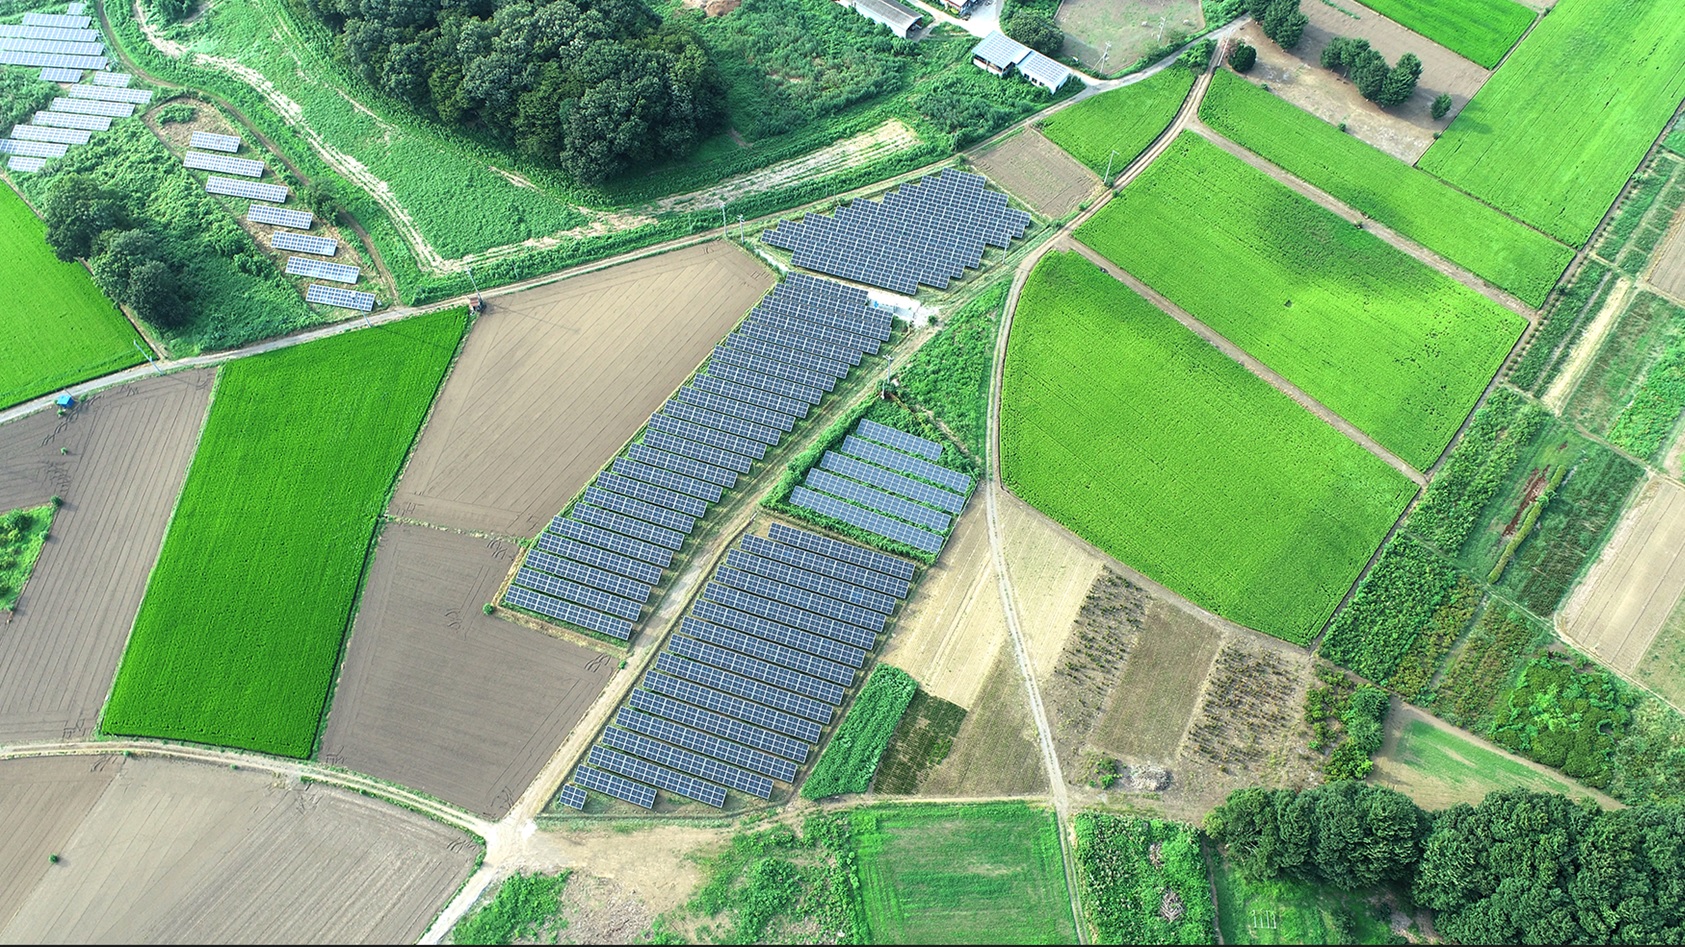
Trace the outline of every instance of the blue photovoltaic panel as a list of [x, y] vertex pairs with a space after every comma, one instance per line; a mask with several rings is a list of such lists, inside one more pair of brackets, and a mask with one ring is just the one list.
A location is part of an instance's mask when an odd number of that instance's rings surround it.
[[819, 359], [851, 367], [859, 364], [863, 356], [859, 350], [829, 342], [772, 323], [768, 318], [747, 318], [738, 329], [739, 333], [753, 338]]
[[41, 27], [79, 29], [87, 29], [91, 27], [92, 20], [90, 16], [81, 15], [32, 13], [25, 13], [22, 19], [22, 24], [27, 27]]
[[860, 668], [864, 663], [866, 651], [840, 642], [791, 627], [721, 603], [717, 598], [733, 598], [740, 601], [751, 597], [727, 586], [711, 583], [704, 589], [708, 599], [694, 602], [693, 614], [714, 624], [854, 668]]
[[[864, 629], [812, 613], [786, 603], [724, 583], [716, 572], [716, 581], [710, 582], [704, 592], [708, 599], [729, 608], [748, 613], [796, 629], [800, 629], [859, 649], [868, 650], [875, 646], [875, 635]], [[698, 610], [697, 615], [709, 616]]]
[[767, 578], [889, 615], [895, 607], [896, 599], [892, 596], [775, 560], [756, 555], [744, 549], [740, 548], [729, 551], [727, 559], [729, 565]]
[[894, 318], [866, 303], [861, 303], [859, 307], [842, 310], [825, 309], [810, 301], [799, 299], [787, 294], [780, 294], [775, 291], [775, 295], [763, 301], [759, 308], [764, 311], [866, 337], [880, 344], [891, 339]]
[[95, 42], [81, 42], [19, 37], [0, 37], [0, 49], [7, 52], [24, 53], [62, 57], [98, 57], [103, 55], [104, 49], [102, 44]]
[[764, 776], [747, 772], [736, 767], [677, 747], [655, 741], [637, 732], [610, 727], [603, 732], [603, 744], [639, 758], [663, 765], [677, 771], [764, 799], [769, 798], [773, 787], [771, 781]]
[[[721, 345], [714, 348], [710, 364], [725, 363], [747, 369], [754, 373], [790, 381], [817, 394], [830, 391], [834, 388], [836, 379], [783, 362], [771, 359], [736, 346]], [[781, 390], [773, 389], [782, 394], [790, 394]]]
[[769, 707], [684, 680], [653, 669], [646, 676], [643, 683], [646, 688], [707, 710], [726, 715], [758, 727], [777, 731], [809, 743], [816, 742], [823, 729], [816, 723]]
[[584, 491], [584, 500], [592, 506], [630, 517], [687, 535], [694, 529], [695, 517], [616, 493], [592, 485]]
[[713, 667], [720, 670], [730, 672], [834, 706], [841, 703], [845, 692], [837, 685], [802, 674], [791, 669], [711, 645], [689, 636], [673, 636], [669, 641], [668, 650], [675, 654]]
[[[706, 465], [718, 468], [728, 468], [743, 474], [749, 472], [753, 462], [751, 458], [669, 434], [660, 430], [649, 429], [645, 431], [643, 443], [655, 449], [701, 461]], [[714, 479], [701, 473], [695, 473], [705, 479]], [[692, 471], [682, 470], [688, 474]]]
[[719, 485], [701, 480], [665, 469], [626, 456], [616, 459], [613, 466], [615, 473], [711, 503], [718, 502], [724, 491]]
[[834, 716], [834, 705], [813, 700], [777, 687], [772, 686], [683, 657], [671, 649], [658, 655], [656, 666], [661, 671], [706, 687], [823, 724], [828, 724]]
[[805, 762], [809, 753], [809, 745], [751, 724], [688, 704], [648, 689], [633, 690], [628, 702], [630, 707], [667, 720], [687, 726], [800, 763]]
[[84, 74], [82, 70], [48, 67], [42, 67], [39, 77], [41, 81], [60, 83], [71, 83], [80, 82]]
[[719, 415], [734, 417], [786, 433], [793, 429], [797, 415], [783, 413], [720, 395], [693, 385], [685, 385], [678, 393], [677, 398], [689, 404], [704, 408]]
[[558, 801], [567, 806], [576, 810], [583, 810], [587, 797], [585, 791], [577, 786], [570, 784], [562, 787], [558, 794]]
[[206, 192], [250, 200], [258, 200], [273, 203], [285, 203], [289, 192], [287, 186], [247, 181], [213, 175], [207, 178]]
[[693, 519], [705, 516], [708, 509], [708, 503], [695, 497], [615, 473], [604, 473], [597, 478], [596, 485], [617, 494], [636, 499], [644, 503], [676, 511]]
[[685, 616], [681, 626], [684, 634], [702, 641], [806, 674], [844, 687], [851, 686], [855, 677], [855, 669], [722, 626], [694, 616]]
[[944, 541], [941, 536], [803, 487], [798, 486], [793, 489], [790, 500], [792, 504], [833, 518], [861, 529], [933, 554], [939, 552]]
[[843, 542], [815, 533], [774, 522], [770, 528], [769, 534], [772, 541], [793, 546], [902, 579], [911, 581], [916, 572], [913, 563], [853, 543]]
[[835, 380], [846, 376], [851, 366], [847, 363], [808, 354], [788, 344], [785, 340], [771, 341], [739, 332], [735, 332], [727, 337], [725, 344], [731, 348], [761, 356], [779, 363], [798, 367], [818, 377], [829, 377], [833, 381], [828, 385], [819, 385], [829, 391]]
[[548, 529], [563, 536], [665, 568], [671, 564], [672, 554], [670, 550], [620, 534], [607, 528], [603, 528], [575, 519], [557, 516]]
[[737, 479], [737, 473], [679, 455], [658, 449], [652, 445], [639, 443], [628, 447], [627, 456], [637, 462], [678, 473], [691, 478], [698, 479], [728, 489], [734, 486]]
[[0, 50], [0, 65], [8, 65], [28, 67], [46, 67], [82, 70], [104, 70], [109, 63], [104, 56], [70, 56], [13, 50]]
[[749, 535], [742, 538], [742, 548], [749, 553], [796, 566], [808, 571], [828, 576], [845, 583], [876, 591], [897, 599], [906, 597], [910, 587], [909, 581], [793, 546], [773, 541], [764, 537]]
[[191, 134], [189, 147], [232, 154], [239, 152], [241, 140], [238, 136], [225, 135], [196, 131]]
[[306, 298], [308, 302], [368, 312], [372, 310], [377, 300], [372, 293], [349, 290], [312, 283], [307, 289]]
[[12, 155], [48, 159], [62, 157], [68, 150], [68, 145], [56, 142], [9, 139], [0, 139], [0, 155]]
[[647, 809], [652, 809], [656, 798], [654, 790], [613, 774], [582, 765], [575, 771], [574, 780], [582, 786]]
[[589, 764], [657, 787], [716, 808], [724, 807], [725, 790], [662, 766], [650, 763], [600, 744], [591, 749], [587, 757]]
[[337, 240], [306, 234], [300, 234], [282, 231], [277, 231], [270, 234], [270, 241], [273, 249], [280, 251], [301, 252], [333, 257], [337, 252]]
[[313, 225], [313, 214], [307, 210], [296, 210], [265, 205], [252, 205], [248, 211], [247, 218], [250, 222], [274, 226], [282, 226], [302, 230], [309, 230]]
[[882, 344], [875, 338], [816, 321], [803, 315], [797, 315], [778, 307], [757, 307], [745, 321], [746, 324], [759, 324], [827, 343], [843, 351], [852, 353], [844, 357], [856, 365], [864, 354], [877, 354]]
[[41, 171], [48, 159], [15, 155], [8, 159], [7, 166], [10, 170], [25, 173], [33, 173]]
[[682, 547], [686, 534], [654, 525], [631, 517], [585, 503], [578, 503], [571, 512], [572, 517], [585, 523], [670, 550], [677, 550]]
[[285, 270], [288, 275], [302, 276], [313, 278], [327, 279], [347, 283], [356, 283], [360, 276], [360, 268], [356, 267], [299, 257], [288, 257]]
[[81, 145], [87, 143], [92, 133], [88, 130], [47, 126], [25, 125], [14, 125], [10, 136], [17, 139], [55, 142], [68, 145]]
[[894, 429], [868, 419], [862, 419], [857, 426], [854, 433], [869, 439], [905, 452], [919, 455], [930, 461], [939, 461], [943, 450], [938, 443]]
[[811, 405], [819, 404], [827, 389], [823, 390], [764, 373], [751, 367], [756, 361], [753, 357], [739, 353], [725, 354], [725, 350], [716, 347], [703, 377], [713, 377]]
[[506, 593], [504, 599], [505, 604], [523, 608], [544, 616], [573, 624], [622, 640], [629, 640], [632, 628], [631, 623], [625, 620], [590, 610], [525, 588], [511, 586]]
[[262, 162], [223, 154], [195, 151], [187, 151], [182, 158], [184, 166], [192, 169], [234, 175], [251, 178], [261, 178], [265, 171], [265, 166]]
[[[793, 783], [799, 768], [790, 761], [722, 739], [712, 735], [630, 707], [621, 707], [617, 713], [615, 722], [621, 727], [787, 783]], [[658, 695], [648, 695], [660, 700]]]
[[20, 24], [0, 24], [0, 37], [45, 40], [61, 42], [101, 42], [102, 38], [98, 30], [92, 29], [36, 26]]
[[846, 437], [842, 448], [843, 452], [932, 482], [961, 493], [969, 493], [972, 482], [969, 476], [906, 454], [880, 446], [851, 435]]
[[[128, 117], [134, 113], [134, 105], [129, 103], [63, 97], [52, 100], [47, 109], [54, 111], [98, 115], [115, 118]], [[2, 60], [5, 54], [0, 54]]]
[[[723, 567], [716, 571], [715, 578], [724, 584], [834, 621], [857, 627], [846, 631], [840, 628], [833, 631], [810, 629], [837, 639], [850, 641], [860, 647], [869, 648], [876, 632], [881, 631], [887, 620], [885, 615], [855, 606], [821, 595], [731, 567]], [[809, 627], [798, 623], [796, 627]]]
[[907, 497], [956, 515], [962, 511], [966, 500], [966, 496], [828, 450], [819, 463], [822, 469], [860, 481], [897, 495]]
[[153, 94], [151, 90], [135, 88], [115, 87], [98, 84], [73, 86], [67, 91], [71, 97], [76, 98], [129, 103], [141, 105], [150, 103]]
[[81, 2], [71, 2], [66, 5], [66, 15], [82, 15], [85, 11], [85, 3]]
[[946, 532], [952, 520], [948, 515], [894, 495], [815, 468], [808, 471], [804, 485], [859, 505], [906, 521], [939, 533]]
[[40, 111], [35, 113], [31, 120], [32, 124], [37, 125], [83, 129], [91, 131], [107, 131], [112, 120], [105, 116], [95, 116], [64, 112]]
[[782, 430], [677, 400], [669, 400], [661, 410], [664, 415], [735, 435], [740, 438], [756, 441], [768, 446], [776, 446], [782, 438]]
[[812, 405], [807, 401], [782, 396], [765, 389], [738, 383], [712, 373], [710, 368], [710, 373], [698, 375], [691, 382], [695, 388], [724, 397], [733, 401], [752, 405], [797, 419], [805, 418]]
[[[650, 417], [649, 429], [678, 437], [752, 460], [761, 459], [767, 449], [768, 445], [670, 416], [663, 412]], [[733, 464], [721, 462], [725, 466], [747, 472], [748, 468], [740, 468]]]
[[590, 565], [605, 571], [619, 574], [643, 585], [652, 586], [659, 584], [663, 573], [661, 568], [614, 552], [568, 538], [547, 530], [540, 533], [535, 543], [538, 550], [566, 559]]
[[644, 583], [538, 549], [528, 550], [524, 565], [540, 572], [582, 583], [637, 603], [646, 603], [652, 591], [652, 583]]
[[133, 75], [125, 73], [107, 72], [99, 72], [92, 75], [92, 82], [96, 85], [110, 87], [128, 87], [132, 83]]
[[567, 601], [634, 622], [641, 616], [642, 604], [598, 589], [529, 568], [523, 567], [517, 573], [513, 581], [518, 585]]

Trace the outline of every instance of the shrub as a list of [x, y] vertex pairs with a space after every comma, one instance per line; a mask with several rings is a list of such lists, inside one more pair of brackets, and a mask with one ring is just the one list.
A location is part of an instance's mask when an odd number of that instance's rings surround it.
[[1178, 64], [1195, 72], [1202, 72], [1208, 67], [1216, 47], [1216, 40], [1207, 38], [1190, 46], [1177, 60]]
[[1453, 103], [1449, 93], [1442, 93], [1435, 98], [1431, 108], [1431, 117], [1435, 120], [1443, 119], [1450, 109]]
[[1254, 66], [1257, 58], [1256, 48], [1240, 42], [1231, 52], [1228, 61], [1230, 66], [1238, 73], [1249, 73]]
[[1012, 11], [1000, 22], [1003, 33], [1046, 55], [1056, 57], [1062, 49], [1064, 42], [1064, 35], [1051, 16], [1036, 10], [1020, 8]]

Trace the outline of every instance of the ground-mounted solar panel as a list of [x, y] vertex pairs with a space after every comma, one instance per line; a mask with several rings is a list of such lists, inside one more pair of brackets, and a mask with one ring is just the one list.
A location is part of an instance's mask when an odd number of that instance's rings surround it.
[[743, 604], [748, 595], [728, 586], [710, 583], [703, 593], [710, 597], [693, 603], [693, 614], [713, 624], [853, 668], [863, 667], [866, 651], [825, 637], [813, 634], [720, 602], [721, 597]]
[[271, 247], [277, 251], [300, 252], [332, 257], [337, 253], [338, 245], [337, 240], [308, 234], [301, 234], [283, 231], [277, 231], [270, 234]]
[[78, 145], [87, 144], [92, 133], [88, 130], [34, 125], [17, 125], [12, 128], [11, 137], [19, 139], [56, 142], [68, 145]]
[[675, 551], [682, 548], [686, 533], [668, 529], [638, 519], [587, 503], [582, 502], [575, 505], [569, 515], [576, 520], [670, 551]]
[[[822, 726], [828, 724], [834, 716], [834, 705], [823, 703], [694, 661], [667, 650], [658, 655], [655, 667], [660, 672], [722, 694], [753, 702], [760, 709], [769, 709], [792, 715]], [[819, 730], [815, 726], [811, 737], [794, 734], [810, 741], [818, 740]]]
[[696, 517], [640, 500], [596, 486], [591, 486], [584, 491], [584, 500], [592, 506], [637, 519], [687, 535], [694, 529]]
[[791, 315], [782, 309], [773, 307], [761, 308], [757, 307], [745, 320], [744, 325], [761, 325], [796, 336], [804, 336], [829, 346], [840, 353], [837, 357], [856, 363], [866, 354], [877, 354], [882, 346], [879, 341], [866, 335], [849, 332], [815, 320]]
[[46, 67], [72, 69], [82, 71], [106, 69], [108, 62], [104, 56], [68, 56], [26, 51], [0, 49], [0, 65], [7, 65], [27, 67]]
[[795, 546], [773, 541], [764, 537], [749, 535], [742, 538], [741, 546], [747, 552], [769, 559], [782, 562], [850, 584], [876, 591], [897, 599], [907, 597], [911, 582], [878, 571], [840, 560]]
[[35, 157], [15, 155], [8, 158], [7, 166], [10, 170], [22, 173], [35, 173], [40, 171], [45, 165], [47, 159]]
[[731, 402], [749, 405], [779, 415], [798, 420], [806, 417], [812, 405], [805, 401], [778, 395], [770, 391], [745, 385], [716, 376], [711, 372], [695, 376], [687, 388], [724, 398]]
[[195, 151], [187, 151], [183, 157], [183, 165], [192, 169], [252, 178], [261, 178], [267, 169], [262, 162], [218, 153]]
[[129, 87], [134, 79], [133, 74], [113, 72], [102, 72], [92, 75], [92, 82], [96, 85], [110, 87]]
[[956, 515], [962, 511], [966, 500], [964, 495], [828, 450], [819, 463], [822, 469], [851, 478], [900, 496], [907, 497]]
[[822, 731], [818, 724], [775, 709], [678, 678], [658, 670], [651, 670], [643, 681], [645, 688], [703, 709], [728, 716], [757, 727], [781, 733], [809, 743], [815, 742]]
[[718, 485], [633, 459], [628, 455], [616, 459], [612, 468], [615, 474], [676, 493], [685, 495], [704, 503], [718, 502], [724, 490]]
[[[733, 454], [743, 460], [756, 461], [765, 455], [768, 445], [731, 434], [659, 412], [650, 418], [648, 430], [666, 434]], [[747, 469], [727, 460], [715, 461], [703, 458], [747, 473]]]
[[296, 210], [257, 204], [248, 208], [247, 221], [273, 226], [288, 227], [301, 230], [309, 230], [313, 225], [313, 214], [307, 210]]
[[573, 779], [581, 786], [647, 809], [653, 809], [656, 795], [655, 790], [608, 772], [582, 765], [576, 769]]
[[605, 572], [624, 577], [647, 587], [659, 584], [663, 574], [662, 569], [654, 565], [545, 530], [535, 540], [536, 549], [546, 554], [584, 564]]
[[22, 22], [24, 26], [58, 28], [87, 29], [91, 28], [92, 20], [90, 16], [84, 15], [32, 13], [23, 14]]
[[[745, 388], [769, 393], [793, 401], [811, 406], [819, 404], [826, 392], [747, 368], [741, 361], [731, 361], [715, 358], [708, 366], [705, 374], [698, 376], [697, 381], [701, 385], [704, 379], [711, 378], [729, 382]], [[740, 356], [740, 359], [747, 360], [748, 356]], [[715, 355], [719, 354], [720, 350], [716, 348]]]
[[755, 441], [767, 446], [776, 446], [782, 438], [782, 430], [742, 419], [733, 415], [718, 412], [683, 401], [671, 399], [662, 408], [663, 415], [734, 435], [740, 438]]
[[693, 384], [687, 384], [679, 390], [676, 397], [684, 402], [722, 415], [734, 417], [786, 433], [793, 429], [797, 417], [727, 397], [701, 388]]
[[632, 629], [630, 621], [607, 615], [519, 586], [510, 586], [504, 596], [504, 604], [526, 609], [549, 618], [566, 622], [622, 640], [629, 640]]
[[645, 431], [643, 444], [660, 451], [693, 459], [718, 469], [727, 469], [746, 474], [752, 466], [752, 460], [747, 457], [654, 429]]
[[871, 340], [873, 344], [866, 350], [876, 355], [882, 343], [888, 341], [893, 333], [893, 317], [882, 311], [874, 309], [851, 313], [838, 313], [811, 309], [807, 303], [784, 299], [766, 301], [764, 312], [775, 314], [817, 327], [823, 327]]
[[808, 470], [804, 483], [807, 487], [939, 533], [945, 533], [951, 524], [951, 517], [947, 514], [875, 488], [834, 474], [818, 468]]
[[97, 29], [32, 26], [19, 23], [0, 25], [0, 38], [19, 38], [65, 42], [82, 42], [95, 43], [102, 42], [103, 38]]
[[587, 796], [585, 791], [576, 785], [569, 784], [562, 786], [558, 793], [558, 801], [567, 806], [576, 810], [581, 810], [585, 807]]
[[630, 730], [611, 727], [604, 731], [602, 743], [624, 753], [668, 767], [674, 770], [764, 799], [769, 798], [773, 787], [771, 780], [762, 775], [751, 773], [717, 760], [668, 744], [655, 741], [644, 735]]
[[806, 762], [810, 749], [808, 744], [755, 725], [681, 701], [650, 689], [633, 690], [627, 704], [634, 709], [750, 747], [799, 763]]
[[718, 571], [714, 580], [705, 587], [704, 594], [710, 601], [793, 628], [831, 639], [861, 650], [869, 650], [875, 646], [875, 636], [865, 629], [826, 617], [723, 581]]
[[792, 492], [790, 501], [793, 505], [813, 511], [875, 534], [933, 554], [940, 551], [944, 538], [922, 529], [842, 501], [822, 493], [798, 486]]
[[774, 324], [772, 320], [766, 317], [756, 318], [752, 317], [745, 320], [738, 329], [738, 333], [775, 345], [788, 348], [807, 356], [851, 367], [859, 364], [864, 355], [862, 351], [822, 340], [801, 332]]
[[40, 72], [39, 79], [46, 82], [65, 83], [71, 83], [80, 82], [84, 74], [82, 70], [48, 67], [43, 67]]
[[241, 145], [241, 139], [237, 136], [196, 131], [191, 134], [189, 147], [230, 154], [238, 153]]
[[133, 113], [134, 107], [131, 103], [61, 97], [51, 101], [48, 106], [48, 110], [84, 114], [98, 115], [115, 118], [130, 117]]
[[0, 139], [0, 155], [13, 155], [46, 159], [62, 157], [67, 151], [69, 146], [63, 143], [55, 142], [12, 139]]
[[851, 686], [856, 675], [854, 669], [805, 652], [790, 648], [707, 621], [694, 615], [686, 615], [680, 624], [683, 634], [702, 642], [762, 660], [844, 688]]
[[642, 604], [598, 589], [523, 566], [517, 573], [513, 581], [517, 585], [566, 601], [635, 622], [641, 616]]
[[0, 49], [8, 52], [29, 53], [60, 57], [102, 57], [105, 51], [103, 44], [95, 42], [67, 41], [20, 37], [0, 37]]
[[815, 282], [842, 288], [858, 295], [836, 294], [829, 290], [810, 291], [795, 281], [797, 277], [807, 278], [805, 274], [791, 274], [775, 291], [771, 299], [787, 314], [852, 333], [862, 334], [881, 342], [891, 339], [894, 319], [886, 312], [873, 306], [865, 291], [827, 280], [815, 280]]
[[677, 455], [646, 443], [632, 444], [627, 451], [627, 457], [645, 465], [667, 470], [726, 489], [733, 488], [737, 479], [737, 473], [681, 455]]
[[799, 767], [788, 760], [723, 739], [702, 731], [624, 705], [617, 711], [615, 723], [620, 727], [793, 785]]
[[818, 616], [854, 627], [819, 633], [855, 644], [860, 647], [870, 648], [877, 632], [882, 630], [888, 619], [884, 614], [843, 602], [808, 590], [731, 567], [721, 567], [715, 574], [716, 580], [732, 587], [812, 613]]
[[931, 482], [963, 494], [969, 493], [973, 481], [969, 476], [892, 449], [849, 435], [844, 440], [842, 452]]
[[307, 289], [306, 298], [308, 302], [366, 312], [372, 311], [376, 303], [376, 297], [371, 293], [349, 290], [312, 283]]
[[729, 650], [680, 634], [669, 639], [668, 648], [674, 654], [725, 671], [733, 673], [834, 706], [841, 703], [845, 692], [841, 687], [783, 666]]
[[736, 568], [887, 615], [893, 612], [896, 602], [895, 597], [855, 584], [843, 581], [784, 562], [755, 554], [742, 547], [728, 552], [727, 563]]
[[214, 175], [210, 175], [206, 182], [206, 192], [250, 200], [264, 201], [272, 203], [284, 203], [287, 199], [289, 191], [286, 186], [242, 180]]
[[557, 517], [550, 523], [549, 530], [565, 538], [569, 538], [665, 569], [671, 564], [672, 552], [668, 549], [635, 539], [576, 519]]
[[596, 485], [606, 490], [650, 504], [679, 512], [694, 519], [705, 516], [709, 507], [708, 503], [698, 498], [616, 473], [604, 473], [596, 480]]
[[919, 455], [930, 461], [940, 461], [942, 454], [942, 447], [939, 443], [898, 430], [868, 419], [862, 419], [855, 428], [855, 434], [907, 453]]
[[811, 354], [798, 347], [782, 333], [769, 333], [770, 339], [737, 331], [728, 336], [725, 343], [729, 347], [748, 352], [789, 365], [793, 365], [820, 376], [829, 376], [833, 381], [845, 377], [851, 368], [850, 363]]
[[[539, 549], [532, 549], [527, 552], [524, 565], [539, 572], [571, 580], [637, 603], [646, 603], [653, 590], [653, 583], [645, 583]], [[660, 579], [658, 569], [656, 582]]]
[[120, 87], [97, 84], [79, 84], [71, 87], [67, 92], [71, 97], [76, 98], [128, 103], [139, 105], [149, 104], [153, 96], [152, 91], [147, 89]]
[[356, 283], [360, 277], [360, 267], [344, 265], [300, 257], [288, 257], [284, 271], [289, 275], [302, 276], [310, 278], [328, 279], [346, 283]]
[[820, 393], [831, 391], [835, 387], [836, 377], [821, 374], [749, 351], [737, 344], [742, 338], [734, 335], [731, 341], [735, 344], [716, 346], [711, 359], [745, 368], [757, 373], [783, 379]]
[[587, 761], [592, 765], [717, 808], [723, 807], [725, 800], [724, 789], [598, 743], [587, 755]]

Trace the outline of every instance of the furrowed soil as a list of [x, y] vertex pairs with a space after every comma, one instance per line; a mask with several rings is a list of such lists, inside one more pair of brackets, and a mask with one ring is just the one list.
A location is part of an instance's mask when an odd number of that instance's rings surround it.
[[[82, 799], [93, 790], [65, 787], [56, 761], [17, 760], [0, 763], [0, 794], [39, 792], [42, 783], [59, 787], [54, 833], [59, 862], [23, 874], [36, 876], [16, 894], [0, 895], [0, 906], [17, 905], [0, 918], [0, 942], [237, 942], [293, 943], [414, 942], [473, 868], [479, 849], [472, 837], [418, 815], [356, 794], [254, 772], [139, 756], [115, 757], [86, 780], [103, 791], [89, 808]], [[22, 848], [48, 839], [0, 835], [0, 864], [10, 864]]]
[[115, 756], [96, 757], [27, 759], [0, 763], [0, 928], [7, 924], [45, 875], [56, 868], [48, 857], [61, 851], [102, 795], [115, 772]]
[[1643, 487], [1629, 506], [1599, 558], [1563, 608], [1561, 619], [1565, 635], [1607, 664], [1625, 673], [1634, 671], [1685, 592], [1685, 488], [1668, 480], [1656, 477]]
[[1007, 631], [991, 556], [986, 519], [980, 515], [962, 516], [938, 562], [927, 570], [901, 615], [881, 659], [909, 673], [925, 692], [968, 709], [975, 705], [989, 670], [1006, 641]]
[[0, 427], [0, 510], [40, 504], [57, 495], [63, 499], [48, 540], [14, 611], [0, 622], [0, 744], [84, 738], [94, 726], [107, 695], [203, 423], [214, 373], [202, 370], [149, 378], [91, 395], [62, 418], [45, 410]]
[[984, 175], [1046, 217], [1058, 219], [1074, 211], [1101, 183], [1097, 176], [1035, 130], [1029, 130], [972, 157], [973, 170]]
[[1162, 600], [1152, 600], [1144, 611], [1139, 639], [1118, 680], [1111, 703], [1090, 736], [1091, 742], [1125, 760], [1150, 761], [1167, 759], [1176, 752], [1199, 701], [1211, 664], [1224, 640], [1220, 630]]
[[731, 244], [712, 242], [493, 299], [474, 326], [397, 489], [390, 511], [400, 518], [507, 536], [534, 535], [649, 418], [772, 284], [772, 274]]
[[609, 655], [483, 614], [483, 604], [494, 600], [517, 546], [422, 526], [389, 524], [379, 541], [322, 741], [321, 760], [418, 789], [494, 820], [502, 817], [566, 738], [614, 672], [617, 661]]
[[1653, 261], [1649, 281], [1656, 290], [1667, 295], [1685, 305], [1685, 207], [1675, 215], [1668, 235]]

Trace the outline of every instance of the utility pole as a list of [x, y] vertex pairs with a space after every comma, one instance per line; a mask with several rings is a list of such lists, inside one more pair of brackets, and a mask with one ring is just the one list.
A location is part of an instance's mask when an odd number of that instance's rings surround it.
[[1109, 53], [1113, 43], [1108, 41], [1105, 46], [1103, 54], [1097, 70], [1103, 74], [1105, 65], [1109, 57]]
[[1118, 151], [1114, 148], [1108, 158], [1108, 165], [1103, 179], [1108, 188], [1111, 184], [1111, 177], [1110, 173], [1113, 161]]
[[746, 228], [744, 223], [745, 217], [741, 214], [738, 215], [739, 231], [739, 240], [746, 240]]
[[161, 369], [148, 351], [140, 345], [138, 340], [131, 340], [135, 347], [143, 356], [153, 368], [156, 374], [160, 375], [164, 374]]
[[729, 239], [729, 227], [726, 204], [722, 199], [720, 203], [722, 214], [722, 231]]

